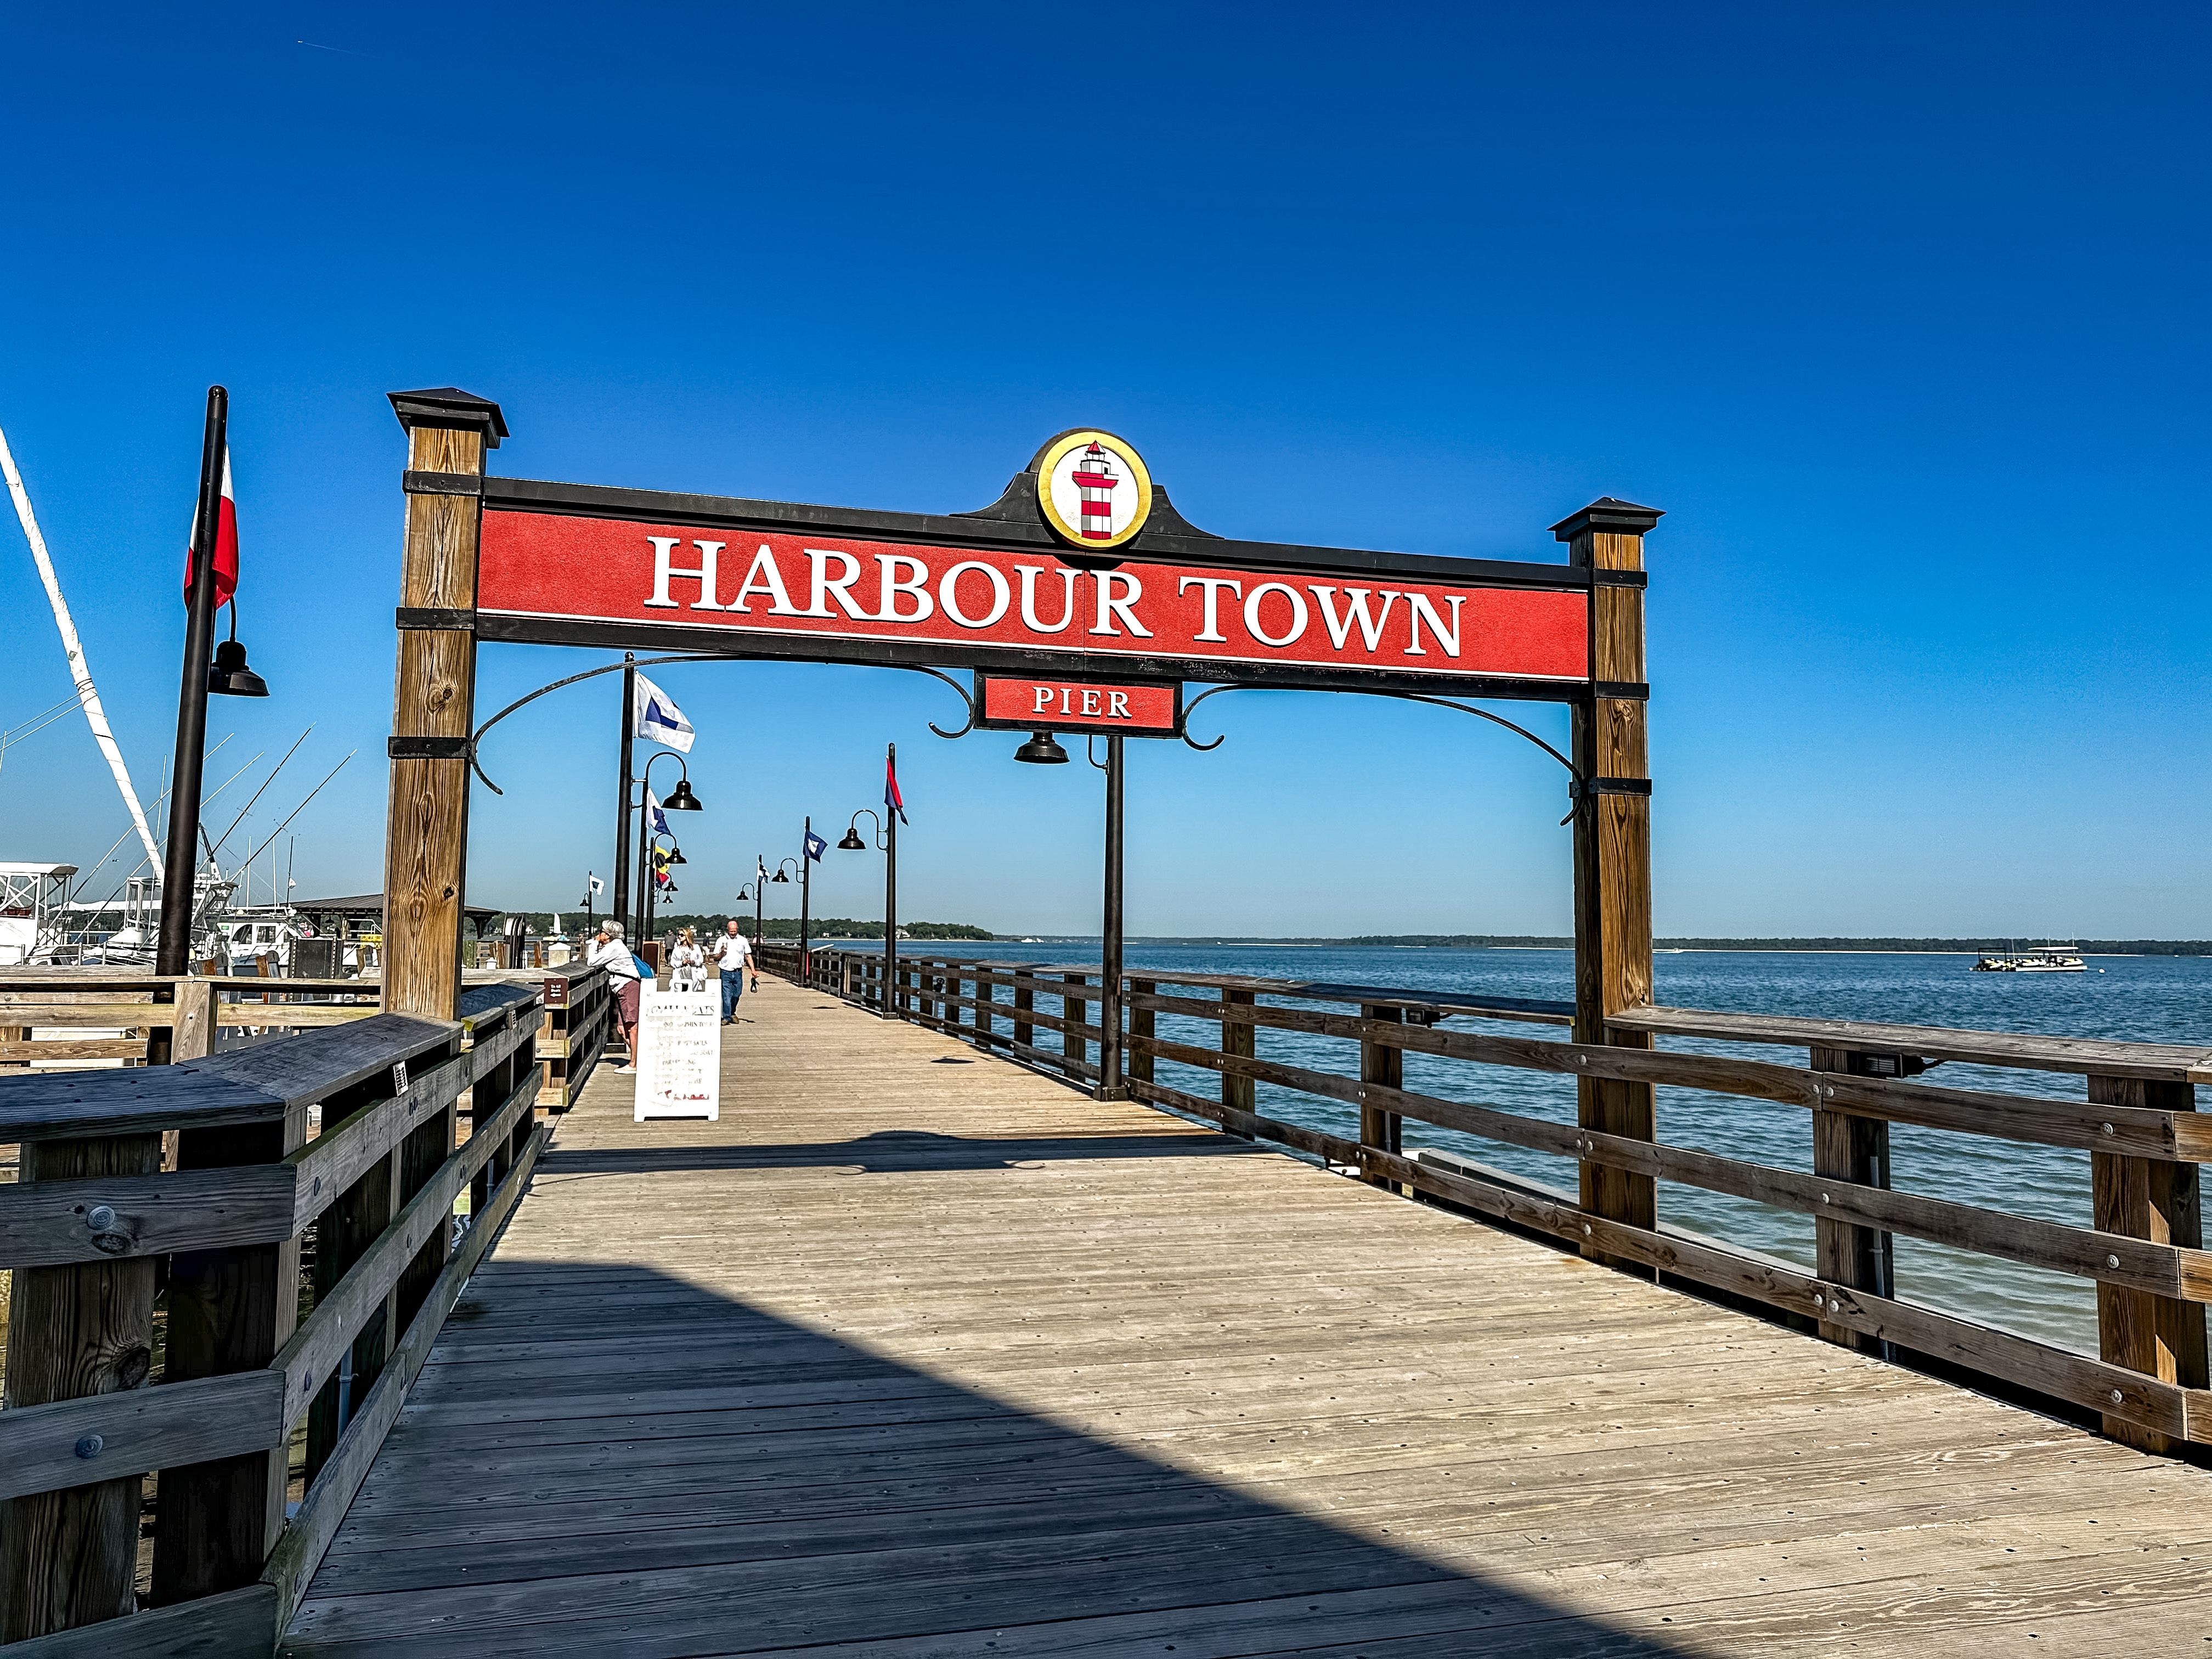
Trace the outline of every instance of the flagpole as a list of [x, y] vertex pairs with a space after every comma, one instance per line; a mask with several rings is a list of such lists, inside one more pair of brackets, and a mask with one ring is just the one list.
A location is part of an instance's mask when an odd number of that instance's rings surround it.
[[[618, 811], [611, 915], [628, 927], [635, 922], [629, 909], [629, 818], [633, 773], [634, 714], [635, 696], [635, 653], [624, 653], [619, 752]], [[633, 945], [642, 941], [632, 939]]]
[[[885, 946], [884, 996], [882, 1012], [885, 1018], [896, 1018], [896, 866], [899, 809], [892, 805], [884, 815], [888, 836], [884, 908]], [[896, 743], [887, 745], [887, 780], [896, 781]]]
[[220, 521], [222, 465], [227, 441], [228, 389], [219, 385], [209, 388], [198, 503], [191, 554], [191, 577], [163, 878], [156, 973], [177, 976], [189, 972], [204, 765], [208, 688], [216, 606], [213, 568]]
[[810, 848], [811, 840], [811, 815], [805, 817], [800, 862], [802, 870], [802, 901], [799, 944], [802, 985], [811, 981], [809, 937], [811, 857]]

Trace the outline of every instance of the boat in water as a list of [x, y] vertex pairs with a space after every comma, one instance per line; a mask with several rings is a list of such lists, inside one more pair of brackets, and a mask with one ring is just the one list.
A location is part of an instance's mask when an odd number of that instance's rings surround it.
[[2048, 944], [2021, 952], [1983, 955], [1973, 966], [1972, 971], [2022, 973], [2086, 973], [2087, 965], [2075, 945]]

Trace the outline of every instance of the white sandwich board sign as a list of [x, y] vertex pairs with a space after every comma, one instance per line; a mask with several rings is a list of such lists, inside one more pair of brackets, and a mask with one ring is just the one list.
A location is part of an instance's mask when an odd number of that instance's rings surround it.
[[633, 1121], [642, 1122], [649, 1118], [693, 1117], [718, 1121], [720, 1033], [718, 995], [712, 987], [697, 990], [644, 990], [640, 1022], [640, 1056]]

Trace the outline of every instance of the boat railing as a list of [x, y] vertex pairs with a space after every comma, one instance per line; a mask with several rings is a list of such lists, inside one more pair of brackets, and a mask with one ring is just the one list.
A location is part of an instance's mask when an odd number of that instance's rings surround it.
[[[1565, 1041], [1510, 1028], [1573, 1024], [1571, 1004], [1383, 988], [1145, 969], [1123, 975], [1114, 1021], [1127, 1096], [1277, 1144], [1374, 1185], [1551, 1239], [1606, 1262], [2088, 1422], [2128, 1443], [2159, 1452], [2212, 1443], [2205, 1321], [2212, 1272], [2197, 1221], [2198, 1167], [2212, 1157], [2212, 1117], [2195, 1111], [2195, 1085], [2212, 1082], [2212, 1044], [2194, 1047], [1653, 1006], [1629, 1010]], [[805, 981], [816, 990], [941, 1031], [1089, 1088], [1102, 1079], [1103, 983], [1099, 968], [933, 954], [902, 943], [891, 986], [881, 949], [812, 951]], [[1935, 1291], [1942, 1308], [1899, 1292], [1893, 1242], [1897, 1236], [2094, 1284], [2097, 1357], [2007, 1329]], [[2020, 1212], [2012, 1182], [1994, 1175], [1971, 1191], [1901, 1190], [1893, 1182], [1892, 1125], [2008, 1143], [2047, 1162], [2038, 1178], [2075, 1184], [2084, 1225]], [[1656, 1197], [1663, 1182], [1810, 1218], [1812, 1249], [1796, 1263], [1662, 1221]], [[1668, 1141], [1658, 1091], [1731, 1097], [1804, 1119], [1778, 1127], [1802, 1150], [1794, 1161]], [[1404, 1146], [1407, 1121], [1559, 1159], [1572, 1190], [1519, 1177], [1468, 1158]], [[1528, 1107], [1525, 1081], [1510, 1105], [1476, 1099], [1507, 1072], [1578, 1079], [1550, 1117]], [[798, 951], [773, 944], [760, 949], [763, 969], [799, 979]], [[1923, 1080], [1940, 1064], [1974, 1069], [1955, 1086]], [[2051, 1093], [2052, 1075], [2079, 1080], [2079, 1092]], [[1337, 1070], [1315, 1064], [1316, 1052], [1342, 1056]]]

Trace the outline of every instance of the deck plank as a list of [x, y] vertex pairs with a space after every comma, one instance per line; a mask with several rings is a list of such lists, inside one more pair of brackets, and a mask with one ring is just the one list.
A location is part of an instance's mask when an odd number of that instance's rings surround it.
[[807, 1653], [848, 1659], [1071, 1654], [1651, 1656], [1955, 1652], [2016, 1643], [2042, 1653], [2188, 1651], [2212, 1636], [2212, 1476], [1364, 1187], [1132, 1103], [1105, 1104], [951, 1041], [769, 981], [725, 1042], [722, 1121], [632, 1123], [628, 1079], [602, 1070], [565, 1119], [507, 1234], [464, 1296], [279, 1650], [301, 1659], [408, 1653], [460, 1640], [481, 1654]]

